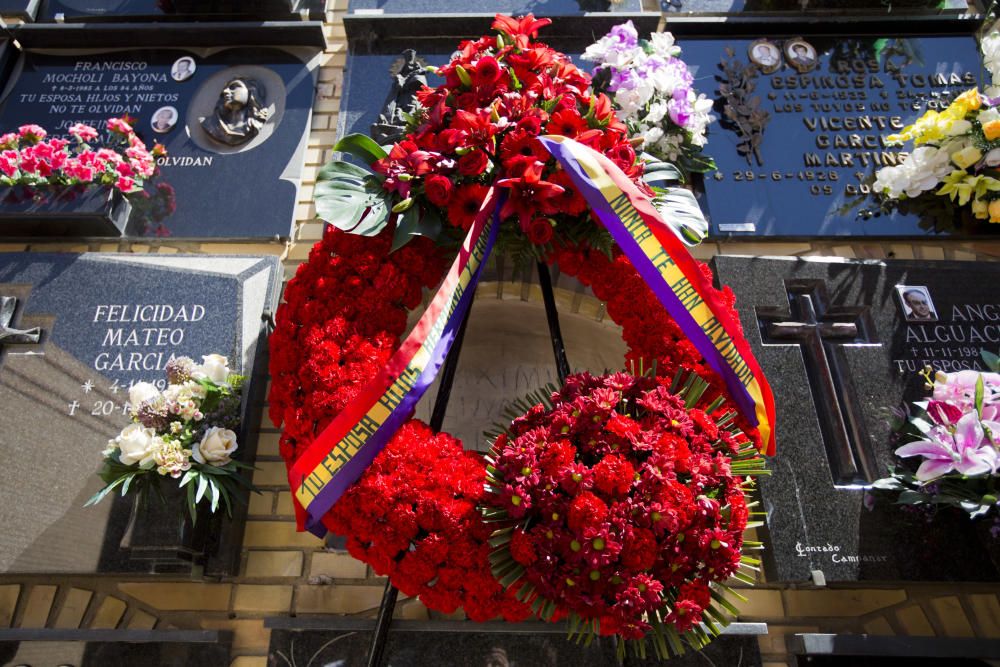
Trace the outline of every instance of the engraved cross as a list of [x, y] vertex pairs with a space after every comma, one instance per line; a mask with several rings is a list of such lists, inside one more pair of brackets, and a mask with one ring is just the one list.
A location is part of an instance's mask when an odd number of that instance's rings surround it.
[[37, 327], [25, 330], [13, 328], [13, 322], [17, 301], [16, 297], [6, 296], [0, 296], [0, 350], [7, 344], [39, 343], [41, 330]]
[[787, 280], [785, 284], [789, 308], [773, 307], [757, 309], [757, 317], [765, 345], [800, 345], [835, 485], [863, 484], [873, 481], [877, 474], [861, 403], [852, 383], [843, 347], [847, 345], [879, 344], [868, 307], [831, 307], [822, 280]]

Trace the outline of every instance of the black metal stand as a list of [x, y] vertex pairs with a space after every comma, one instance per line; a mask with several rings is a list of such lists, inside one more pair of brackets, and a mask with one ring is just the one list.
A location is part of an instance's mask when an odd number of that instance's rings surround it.
[[[445, 416], [472, 307], [471, 303], [444, 364], [441, 374], [439, 387], [432, 412], [430, 427], [436, 432], [440, 431]], [[560, 330], [550, 273], [547, 266], [540, 262], [538, 266], [539, 279], [559, 378], [562, 383], [569, 374], [570, 370]], [[377, 667], [381, 666], [390, 627], [399, 591], [387, 580], [368, 654], [368, 667]]]

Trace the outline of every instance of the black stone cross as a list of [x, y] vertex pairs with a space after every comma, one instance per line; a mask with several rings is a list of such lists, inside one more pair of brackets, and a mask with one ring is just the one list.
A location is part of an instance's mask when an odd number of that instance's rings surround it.
[[861, 403], [851, 381], [843, 345], [879, 344], [868, 307], [831, 307], [822, 280], [786, 280], [788, 308], [757, 308], [757, 317], [765, 345], [800, 345], [835, 485], [864, 484], [875, 480], [877, 472], [870, 446], [870, 437], [865, 425]]
[[13, 328], [12, 324], [15, 312], [17, 301], [16, 297], [6, 296], [0, 296], [0, 352], [6, 344], [39, 343], [41, 331], [39, 327], [25, 330]]

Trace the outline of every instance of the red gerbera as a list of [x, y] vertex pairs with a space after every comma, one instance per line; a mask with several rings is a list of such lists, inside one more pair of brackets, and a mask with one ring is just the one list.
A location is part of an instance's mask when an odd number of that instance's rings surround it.
[[474, 183], [461, 186], [451, 192], [451, 200], [447, 207], [448, 223], [467, 232], [471, 227], [490, 189], [484, 185]]

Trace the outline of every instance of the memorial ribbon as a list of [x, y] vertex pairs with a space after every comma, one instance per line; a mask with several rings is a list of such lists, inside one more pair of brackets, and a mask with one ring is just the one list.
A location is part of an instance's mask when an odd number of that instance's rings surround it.
[[610, 160], [596, 151], [565, 137], [551, 135], [538, 138], [567, 172], [596, 217], [603, 225], [687, 337], [724, 381], [730, 396], [743, 416], [758, 429], [765, 454], [773, 455], [775, 451], [774, 423], [775, 409], [771, 390], [738, 325], [730, 316], [695, 261], [665, 223], [647, 196]]
[[[322, 519], [339, 498], [362, 474], [407, 419], [440, 370], [464, 318], [484, 266], [500, 229], [501, 196], [491, 187], [459, 253], [435, 296], [413, 330], [385, 367], [325, 429], [288, 471], [298, 526], [322, 537], [326, 532]], [[674, 320], [725, 383], [730, 397], [743, 416], [758, 428], [765, 453], [774, 455], [774, 404], [770, 388], [739, 329], [690, 254], [670, 230], [650, 201], [613, 162], [594, 150], [563, 136], [538, 137], [569, 175], [596, 218], [605, 227]]]
[[323, 431], [288, 471], [298, 526], [321, 537], [327, 532], [322, 522], [324, 516], [340, 497], [362, 474], [405, 421], [409, 419], [421, 397], [433, 382], [450, 349], [472, 300], [476, 285], [498, 234], [501, 197], [491, 188], [459, 252], [437, 293], [415, 327], [385, 367], [362, 391]]

